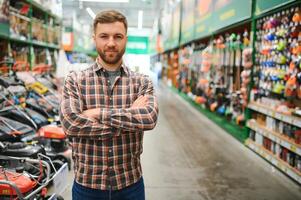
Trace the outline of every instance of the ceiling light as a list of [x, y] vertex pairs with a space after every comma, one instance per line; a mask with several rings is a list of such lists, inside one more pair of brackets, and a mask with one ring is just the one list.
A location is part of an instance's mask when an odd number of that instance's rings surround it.
[[81, 0], [79, 1], [86, 2], [95, 2], [110, 3], [127, 3], [130, 1], [128, 0]]
[[89, 6], [88, 8], [87, 6], [86, 10], [93, 20], [95, 18], [96, 16], [96, 15]]
[[142, 29], [143, 23], [143, 10], [139, 10], [138, 13], [138, 29]]

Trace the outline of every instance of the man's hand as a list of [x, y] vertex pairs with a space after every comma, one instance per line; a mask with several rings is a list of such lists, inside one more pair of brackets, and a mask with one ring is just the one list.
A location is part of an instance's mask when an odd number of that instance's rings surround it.
[[95, 120], [99, 119], [100, 115], [99, 117], [100, 113], [100, 108], [93, 108], [95, 109], [91, 109], [83, 111], [82, 114], [91, 119], [97, 119]]
[[148, 97], [147, 95], [145, 96], [141, 96], [135, 100], [131, 107], [133, 108], [137, 108], [144, 107], [148, 104]]

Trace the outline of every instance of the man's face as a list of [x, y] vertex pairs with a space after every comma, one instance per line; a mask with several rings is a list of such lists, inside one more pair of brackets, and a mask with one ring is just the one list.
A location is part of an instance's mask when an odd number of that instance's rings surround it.
[[94, 34], [94, 40], [96, 45], [96, 49], [101, 59], [106, 63], [112, 65], [119, 63], [119, 61], [121, 61], [123, 54], [124, 54], [127, 40], [126, 31], [123, 23], [121, 22], [116, 22], [112, 23], [102, 24], [98, 23], [97, 25]]

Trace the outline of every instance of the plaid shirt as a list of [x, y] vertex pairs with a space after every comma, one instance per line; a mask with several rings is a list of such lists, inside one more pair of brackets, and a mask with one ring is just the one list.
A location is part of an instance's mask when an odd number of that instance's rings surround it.
[[[146, 76], [131, 71], [124, 65], [121, 66], [121, 76], [116, 78], [111, 91], [109, 79], [107, 74], [102, 66], [96, 62], [89, 68], [78, 73], [72, 72], [66, 77], [63, 91], [63, 95], [60, 110], [60, 117], [63, 129], [72, 142], [75, 177], [75, 180], [82, 185], [91, 188], [105, 190], [119, 190], [135, 183], [141, 178], [142, 174], [140, 159], [140, 155], [142, 152], [143, 131], [154, 129], [157, 121], [158, 109], [157, 101], [151, 80]], [[100, 120], [89, 119], [81, 114], [86, 109], [101, 108]], [[148, 95], [148, 105], [140, 108], [130, 108], [134, 101], [141, 95]]]

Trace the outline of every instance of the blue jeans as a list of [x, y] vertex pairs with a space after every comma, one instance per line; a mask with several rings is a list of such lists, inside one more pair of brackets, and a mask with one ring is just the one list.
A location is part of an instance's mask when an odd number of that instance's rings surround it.
[[74, 182], [72, 190], [72, 200], [145, 200], [145, 195], [144, 182], [142, 177], [138, 182], [123, 189], [119, 190], [111, 190], [113, 191], [107, 190], [102, 190], [94, 189], [83, 186], [79, 184], [75, 181]]

